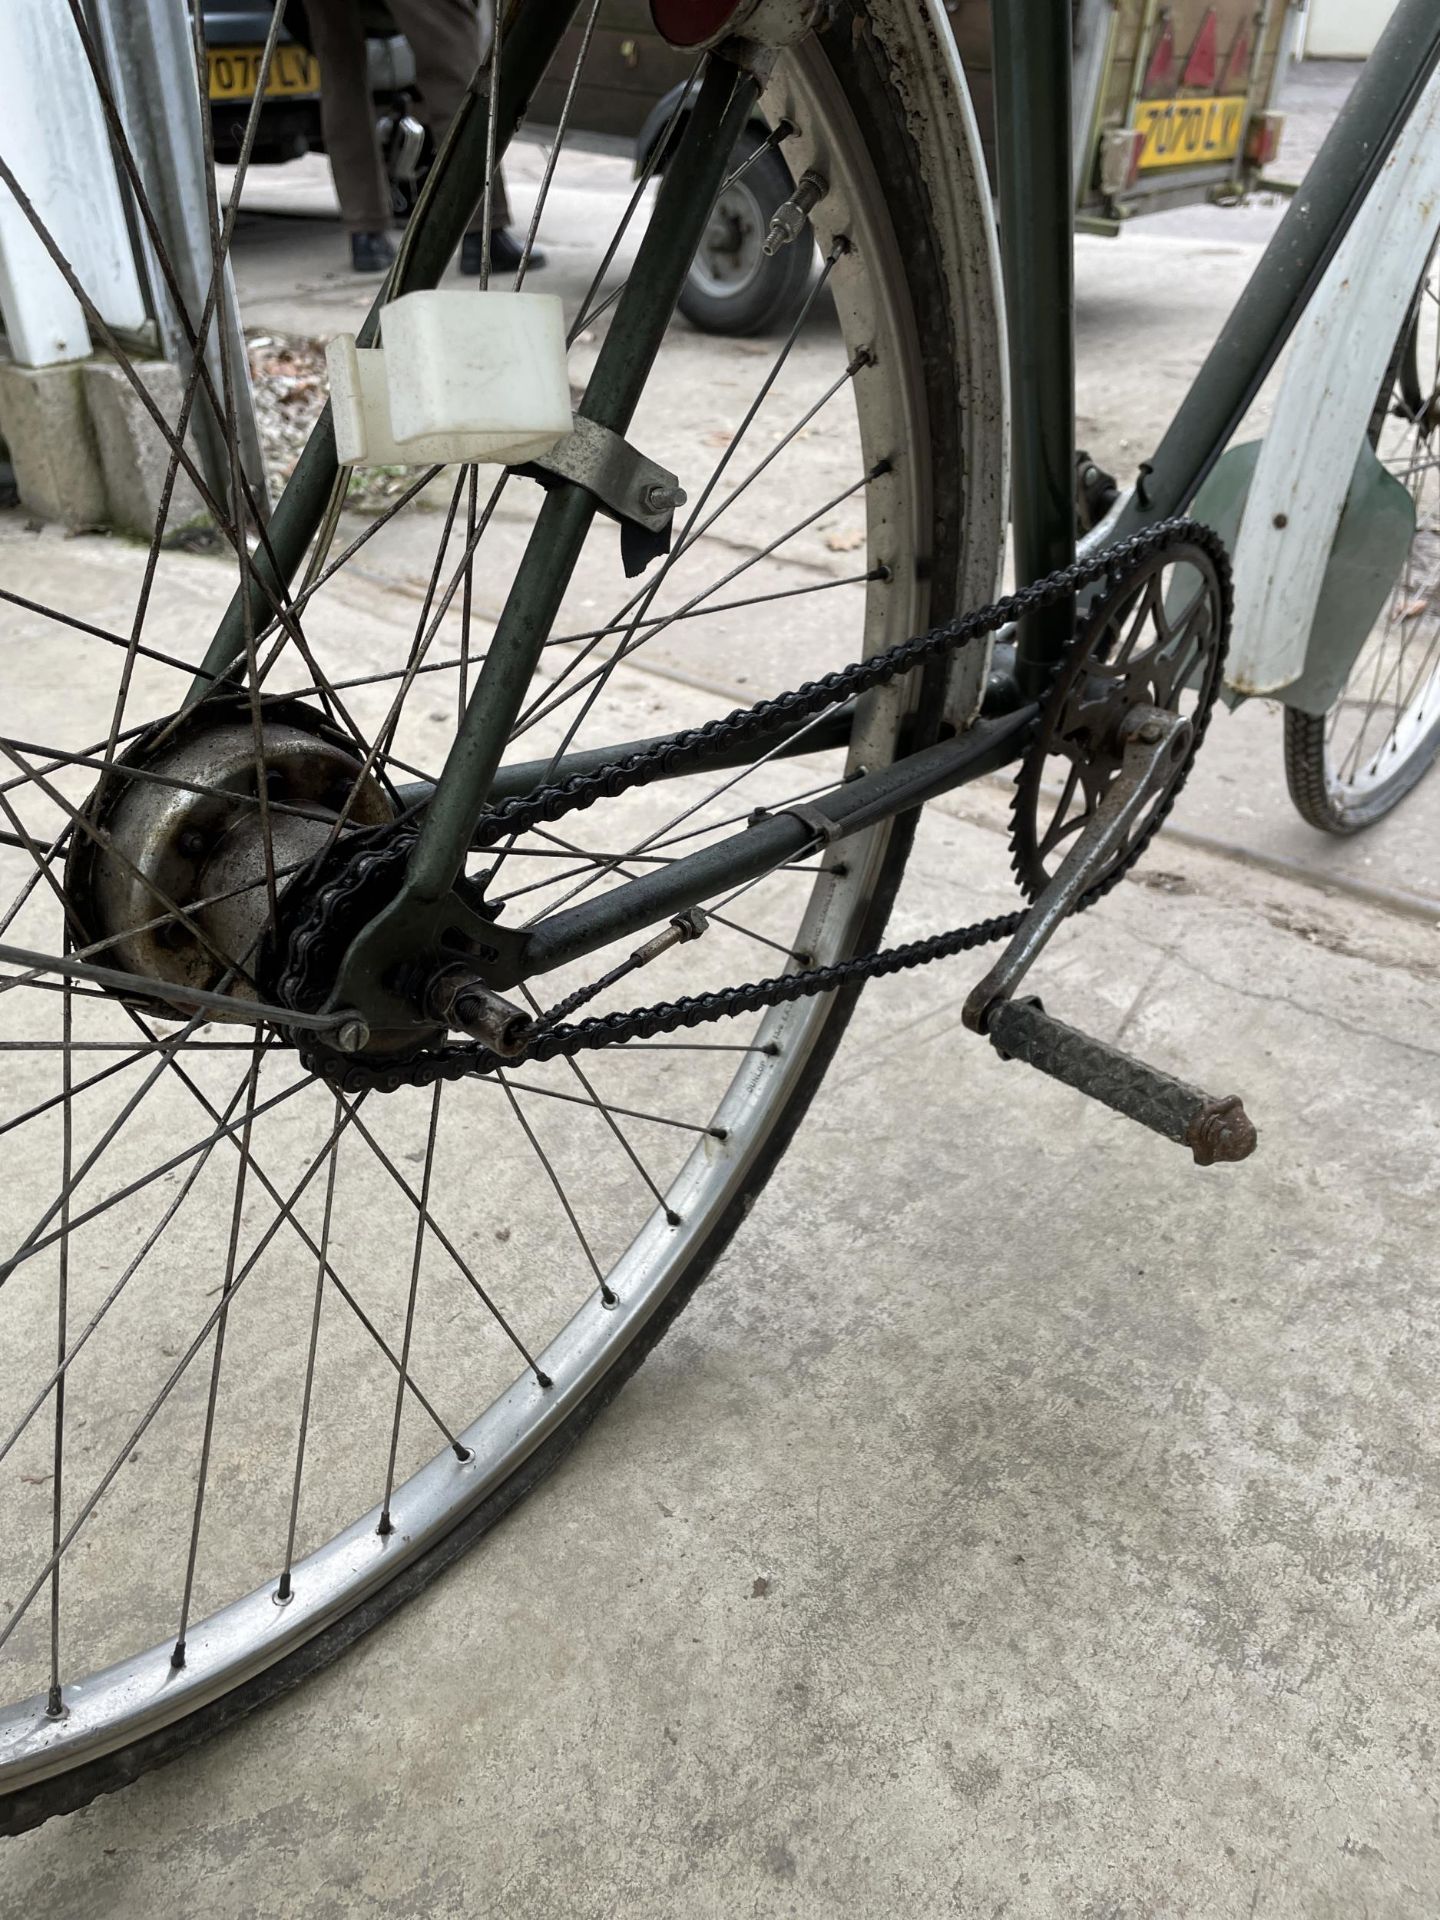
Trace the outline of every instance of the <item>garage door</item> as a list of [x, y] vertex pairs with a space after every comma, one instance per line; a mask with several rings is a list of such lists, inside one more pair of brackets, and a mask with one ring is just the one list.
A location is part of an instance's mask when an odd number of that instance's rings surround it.
[[1394, 10], [1395, 0], [1311, 0], [1305, 42], [1305, 55], [1311, 58], [1341, 58], [1362, 59], [1367, 57]]

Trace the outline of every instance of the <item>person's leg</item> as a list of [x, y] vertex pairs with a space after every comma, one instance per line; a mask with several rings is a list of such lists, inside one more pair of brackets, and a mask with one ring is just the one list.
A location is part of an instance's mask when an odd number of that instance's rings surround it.
[[[413, 49], [423, 118], [437, 145], [442, 139], [483, 57], [487, 58], [493, 33], [493, 5], [487, 0], [433, 0], [390, 0], [390, 10]], [[505, 229], [510, 224], [510, 210], [502, 170], [497, 167], [492, 193], [491, 230]], [[483, 218], [483, 200], [475, 209], [466, 235], [479, 235]]]
[[312, 50], [320, 63], [322, 128], [346, 230], [350, 235], [381, 235], [391, 226], [391, 204], [376, 137], [374, 114], [369, 92], [365, 36], [354, 0], [306, 0]]

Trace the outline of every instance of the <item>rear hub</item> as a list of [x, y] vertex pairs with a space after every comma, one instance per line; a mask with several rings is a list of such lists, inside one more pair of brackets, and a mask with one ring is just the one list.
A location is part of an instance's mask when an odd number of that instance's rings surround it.
[[[252, 1000], [254, 976], [270, 918], [267, 837], [276, 893], [328, 843], [343, 811], [348, 825], [371, 828], [389, 822], [394, 809], [353, 744], [319, 714], [295, 701], [266, 705], [258, 750], [248, 702], [209, 701], [151, 732], [107, 775], [86, 806], [87, 817], [102, 831], [100, 843], [88, 833], [76, 834], [66, 873], [67, 895], [79, 920], [83, 944], [106, 943], [96, 959], [141, 976]], [[167, 1002], [151, 1000], [150, 1009], [173, 1019], [177, 1010]]]

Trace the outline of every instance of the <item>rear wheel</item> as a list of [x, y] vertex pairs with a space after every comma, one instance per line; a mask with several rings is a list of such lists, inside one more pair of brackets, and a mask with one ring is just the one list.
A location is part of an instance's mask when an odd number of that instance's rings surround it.
[[1312, 826], [1339, 835], [1354, 833], [1380, 820], [1412, 790], [1440, 752], [1440, 256], [1432, 255], [1399, 341], [1369, 432], [1381, 464], [1412, 493], [1417, 523], [1404, 567], [1335, 704], [1324, 716], [1285, 709], [1285, 756], [1288, 787], [1297, 809]]
[[[33, 644], [6, 652], [0, 853], [7, 1254], [0, 1268], [0, 1589], [11, 1603], [0, 1630], [0, 1829], [18, 1830], [134, 1777], [300, 1679], [382, 1618], [520, 1498], [574, 1440], [679, 1312], [755, 1200], [832, 1057], [855, 995], [841, 992], [662, 1042], [427, 1087], [346, 1096], [317, 1080], [286, 1026], [247, 1009], [250, 965], [275, 927], [276, 900], [322, 839], [390, 817], [442, 761], [543, 497], [518, 476], [457, 468], [371, 519], [332, 514], [310, 554], [304, 582], [249, 639], [243, 687], [177, 715], [204, 632], [251, 561], [221, 501], [231, 567], [161, 550], [165, 513], [135, 578], [139, 604], [109, 611], [82, 541], [65, 550], [72, 598], [45, 599], [44, 546], [0, 522]], [[545, 771], [555, 756], [692, 724], [883, 647], [993, 591], [999, 552], [998, 340], [984, 191], [952, 112], [943, 55], [929, 27], [900, 2], [869, 6], [781, 56], [761, 105], [796, 128], [793, 155], [832, 181], [815, 226], [838, 322], [786, 343], [730, 405], [709, 348], [681, 328], [665, 339], [632, 440], [682, 477], [691, 499], [671, 555], [626, 587], [609, 523], [597, 523], [506, 755]], [[753, 809], [812, 796], [936, 733], [946, 687], [914, 677], [865, 700], [847, 745], [662, 784], [529, 834], [474, 864], [513, 924], [734, 832]], [[892, 821], [713, 903], [712, 929], [595, 1007], [671, 997], [862, 950], [878, 940], [905, 860], [908, 824]], [[584, 381], [606, 327], [628, 324], [598, 278], [571, 324], [573, 377]], [[347, 562], [363, 546], [368, 564], [427, 581], [405, 634]], [[183, 980], [228, 995], [218, 1018], [167, 1016], [145, 985]], [[556, 998], [623, 959], [629, 940], [548, 982]]]

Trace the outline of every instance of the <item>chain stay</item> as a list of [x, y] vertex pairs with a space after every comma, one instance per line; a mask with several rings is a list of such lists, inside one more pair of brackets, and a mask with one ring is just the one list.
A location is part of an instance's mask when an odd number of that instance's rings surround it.
[[[1215, 561], [1227, 596], [1221, 636], [1228, 625], [1228, 556], [1217, 534], [1197, 522], [1183, 518], [1166, 521], [972, 612], [812, 682], [680, 733], [607, 765], [510, 799], [481, 815], [471, 844], [477, 850], [668, 776], [680, 775], [717, 745], [754, 744], [847, 699], [958, 651], [1104, 580], [1112, 587], [1158, 552], [1184, 544], [1202, 547]], [[344, 1091], [422, 1086], [671, 1033], [725, 1017], [746, 1014], [932, 962], [1013, 935], [1025, 916], [1022, 910], [846, 961], [571, 1024], [540, 1024], [522, 1053], [505, 1060], [481, 1046], [446, 1046], [385, 1068], [302, 1047], [304, 1063]], [[363, 891], [375, 899], [387, 879], [397, 886], [420, 829], [409, 821], [354, 836], [337, 848], [329, 864], [291, 884], [308, 900], [305, 922], [295, 930], [280, 997], [299, 1007], [319, 1005], [327, 988], [314, 964], [321, 956], [326, 919]], [[1102, 896], [1141, 854], [1169, 808], [1172, 791], [1127, 857], [1077, 904], [1080, 911]], [[1202, 739], [1209, 712], [1197, 716], [1195, 748]]]

